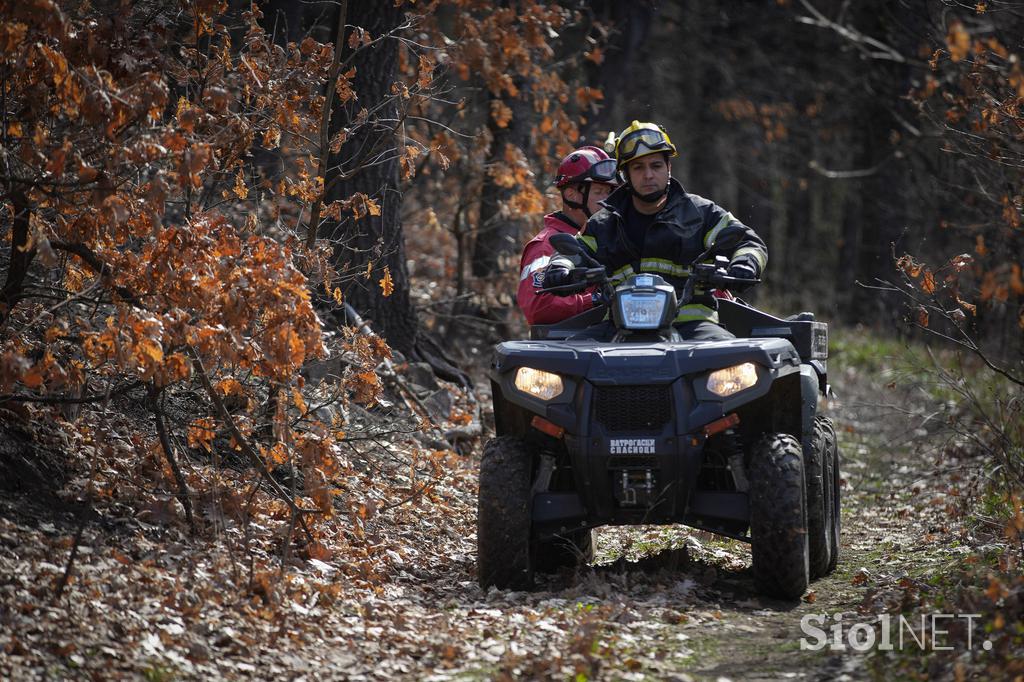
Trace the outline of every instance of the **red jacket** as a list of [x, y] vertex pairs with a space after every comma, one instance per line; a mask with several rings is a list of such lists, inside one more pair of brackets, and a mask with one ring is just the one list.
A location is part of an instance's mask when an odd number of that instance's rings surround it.
[[575, 235], [578, 231], [577, 227], [567, 222], [564, 215], [560, 213], [552, 213], [544, 217], [544, 228], [525, 245], [520, 265], [520, 280], [517, 293], [517, 301], [530, 325], [552, 324], [593, 308], [592, 289], [569, 296], [561, 296], [541, 291], [543, 274], [555, 250], [548, 239], [555, 233], [564, 233]]

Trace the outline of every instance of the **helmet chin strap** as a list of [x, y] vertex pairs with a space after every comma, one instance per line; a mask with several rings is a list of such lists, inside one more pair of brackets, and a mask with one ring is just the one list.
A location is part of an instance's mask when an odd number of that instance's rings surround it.
[[583, 189], [581, 193], [583, 197], [583, 203], [576, 202], [564, 197], [563, 198], [564, 203], [571, 208], [582, 211], [588, 219], [592, 216], [592, 212], [588, 209], [590, 189], [592, 183], [591, 182], [580, 183], [583, 185]]
[[627, 178], [627, 183], [632, 194], [645, 203], [655, 203], [668, 193], [668, 184], [659, 190], [646, 194], [640, 194]]

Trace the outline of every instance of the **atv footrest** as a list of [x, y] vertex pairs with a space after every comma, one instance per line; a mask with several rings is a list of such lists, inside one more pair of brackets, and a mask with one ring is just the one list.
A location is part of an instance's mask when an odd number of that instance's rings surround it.
[[579, 495], [575, 493], [562, 493], [547, 492], [534, 495], [533, 502], [532, 518], [534, 523], [583, 521], [586, 517], [586, 512]]
[[749, 508], [748, 497], [747, 493], [727, 492], [703, 491], [697, 490], [691, 495], [687, 511], [689, 516], [700, 518], [745, 522], [749, 519]]

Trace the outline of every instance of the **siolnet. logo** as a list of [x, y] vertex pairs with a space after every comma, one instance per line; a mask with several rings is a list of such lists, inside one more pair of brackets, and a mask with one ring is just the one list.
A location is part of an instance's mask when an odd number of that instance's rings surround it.
[[[806, 637], [800, 639], [800, 650], [818, 651], [827, 647], [834, 652], [850, 649], [859, 652], [865, 652], [875, 648], [882, 651], [901, 650], [913, 648], [936, 651], [953, 650], [959, 646], [969, 650], [974, 649], [975, 641], [973, 637], [974, 619], [980, 618], [982, 614], [947, 614], [941, 613], [921, 614], [918, 620], [900, 615], [895, 618], [890, 614], [880, 614], [876, 623], [858, 622], [848, 625], [843, 621], [843, 614], [839, 613], [831, 617], [833, 624], [826, 625], [830, 618], [828, 614], [807, 614], [802, 617], [800, 623], [801, 630]], [[965, 629], [966, 641], [951, 636], [951, 630], [960, 618], [967, 622], [954, 629]], [[986, 652], [993, 647], [989, 639], [980, 644]]]

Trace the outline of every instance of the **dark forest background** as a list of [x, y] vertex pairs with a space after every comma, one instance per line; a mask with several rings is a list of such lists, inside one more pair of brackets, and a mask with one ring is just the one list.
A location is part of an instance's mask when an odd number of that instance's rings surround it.
[[685, 151], [673, 170], [690, 190], [713, 198], [759, 230], [771, 248], [770, 276], [763, 293], [784, 308], [815, 309], [840, 320], [892, 328], [900, 315], [900, 299], [861, 285], [896, 280], [895, 259], [907, 252], [934, 262], [965, 252], [980, 256], [1016, 254], [999, 265], [1013, 291], [993, 295], [981, 314], [1006, 344], [1019, 350], [1020, 285], [1013, 274], [1020, 267], [1020, 110], [1009, 130], [985, 126], [985, 109], [1020, 101], [1020, 91], [992, 91], [990, 77], [1003, 59], [993, 52], [985, 65], [957, 53], [957, 41], [1020, 50], [1021, 8], [1004, 3], [900, 2], [798, 2], [614, 3], [603, 11], [612, 24], [625, 28], [617, 45], [623, 61], [598, 73], [607, 103], [590, 129], [612, 128], [636, 117], [663, 121]]
[[[1024, 148], [1024, 3], [1005, 2], [799, 0], [706, 2], [482, 0], [286, 2], [171, 0], [20, 3], [3, 0], [0, 38], [3, 123], [0, 220], [4, 282], [0, 297], [2, 403], [58, 405], [76, 419], [79, 405], [144, 388], [159, 426], [159, 399], [198, 380], [211, 404], [188, 424], [189, 444], [208, 446], [220, 423], [235, 439], [269, 433], [272, 457], [328, 461], [335, 444], [324, 430], [288, 420], [289, 409], [311, 418], [302, 394], [308, 363], [349, 351], [359, 360], [344, 367], [344, 387], [358, 403], [375, 401], [390, 362], [423, 361], [439, 377], [465, 385], [492, 343], [526, 333], [513, 299], [521, 247], [559, 203], [550, 183], [559, 159], [580, 144], [600, 144], [635, 118], [664, 124], [681, 150], [672, 170], [689, 190], [713, 199], [760, 232], [770, 248], [767, 277], [752, 299], [779, 314], [811, 309], [825, 320], [897, 333], [932, 334], [982, 357], [987, 365], [1020, 386], [1024, 340], [1024, 280], [1021, 273]], [[218, 402], [217, 392], [246, 406], [241, 427]], [[174, 470], [172, 441], [160, 426], [159, 450]], [[254, 463], [269, 454], [243, 446]]]
[[[1024, 470], [1024, 3], [1007, 0], [331, 0], [0, 0], [0, 500], [4, 533], [54, 517], [63, 529], [49, 541], [4, 538], [10, 559], [27, 549], [65, 564], [3, 588], [21, 591], [28, 619], [65, 596], [93, 608], [73, 573], [81, 542], [107, 547], [115, 531], [150, 548], [115, 550], [110, 564], [133, 565], [170, 537], [189, 538], [232, 556], [210, 563], [210, 595], [240, 595], [272, 618], [295, 560], [333, 562], [323, 604], [348, 584], [380, 589], [416, 545], [449, 554], [434, 523], [461, 519], [446, 534], [462, 543], [474, 534], [475, 458], [493, 423], [484, 375], [493, 343], [527, 333], [514, 299], [521, 249], [559, 202], [551, 184], [559, 159], [581, 144], [599, 144], [637, 118], [664, 124], [680, 151], [672, 170], [689, 191], [711, 198], [757, 230], [770, 247], [766, 278], [749, 298], [778, 315], [810, 310], [833, 325], [832, 376], [857, 377], [921, 397], [927, 409], [879, 403], [877, 415], [898, 423], [917, 459], [930, 428], [948, 434], [932, 468], [952, 478], [933, 512], [970, 521], [1007, 553], [987, 556], [964, 584], [985, 586], [990, 605], [1014, 595], [1004, 623], [1020, 621]], [[927, 342], [926, 361], [900, 373], [892, 362], [907, 340]], [[874, 416], [843, 426], [842, 438], [877, 432]], [[55, 608], [48, 611], [54, 632], [85, 634]], [[1001, 639], [1008, 661], [1019, 648], [1019, 633]], [[11, 638], [3, 653], [43, 651]], [[184, 597], [176, 576], [165, 581], [170, 601]], [[974, 612], [980, 596], [967, 592], [962, 612]], [[960, 461], [982, 473], [963, 484]]]
[[[751, 297], [782, 312], [809, 309], [835, 322], [860, 323], [902, 334], [922, 325], [956, 337], [966, 333], [1007, 358], [1019, 357], [1024, 319], [1021, 267], [1021, 66], [1022, 7], [1015, 3], [785, 1], [773, 2], [587, 2], [541, 3], [562, 13], [562, 24], [544, 35], [544, 49], [531, 48], [531, 59], [548, 59], [543, 69], [522, 68], [513, 58], [501, 66], [519, 89], [516, 96], [489, 81], [500, 61], [485, 53], [472, 77], [447, 80], [448, 95], [464, 107], [450, 123], [471, 140], [447, 139], [478, 159], [462, 158], [442, 181], [422, 175], [406, 190], [403, 213], [412, 258], [419, 258], [417, 296], [430, 286], [431, 321], [451, 340], [468, 328], [491, 328], [490, 341], [522, 333], [521, 319], [510, 302], [519, 248], [539, 226], [539, 215], [558, 206], [549, 184], [559, 156], [574, 145], [601, 142], [636, 118], [663, 123], [682, 151], [672, 170], [690, 191], [712, 198], [758, 230], [770, 247], [767, 281]], [[485, 19], [482, 30], [529, 35], [522, 22], [532, 4], [505, 3], [506, 19]], [[459, 30], [456, 8], [439, 8], [436, 22], [444, 30]], [[423, 225], [436, 227], [435, 215], [444, 229], [421, 237]], [[561, 78], [565, 92], [550, 88], [549, 78]], [[432, 261], [446, 263], [448, 271], [422, 266]], [[447, 253], [437, 253], [439, 234]]]

